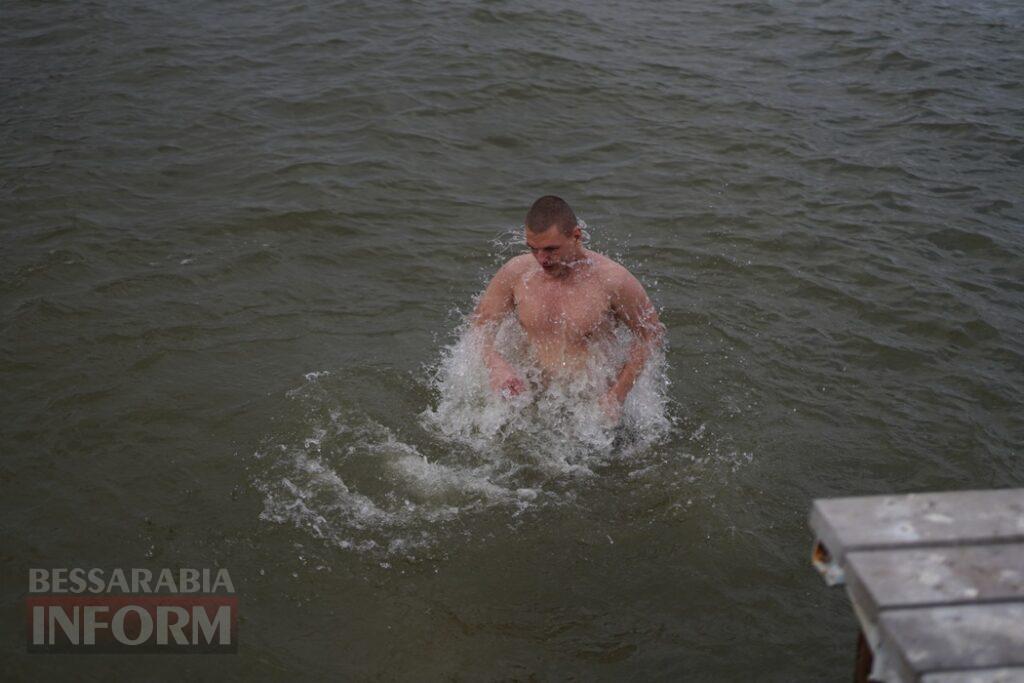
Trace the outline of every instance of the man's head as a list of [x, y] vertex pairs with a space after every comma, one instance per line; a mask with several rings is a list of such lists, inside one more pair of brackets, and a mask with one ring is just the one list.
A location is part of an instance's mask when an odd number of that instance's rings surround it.
[[540, 198], [533, 203], [526, 216], [526, 227], [529, 232], [540, 233], [547, 231], [550, 227], [555, 226], [566, 236], [571, 237], [578, 224], [577, 218], [567, 202], [556, 196], [548, 195]]
[[582, 233], [575, 214], [566, 202], [559, 197], [548, 195], [535, 201], [526, 215], [526, 242], [532, 253], [546, 273], [557, 276], [566, 274], [571, 264], [583, 257], [580, 241]]

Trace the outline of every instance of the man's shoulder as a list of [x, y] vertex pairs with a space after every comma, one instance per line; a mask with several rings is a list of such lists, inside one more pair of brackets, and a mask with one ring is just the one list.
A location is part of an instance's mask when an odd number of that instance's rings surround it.
[[520, 254], [509, 259], [501, 268], [499, 272], [512, 276], [521, 275], [531, 268], [535, 263], [535, 259], [529, 254]]
[[495, 279], [503, 282], [507, 285], [511, 286], [521, 279], [535, 261], [531, 255], [527, 254], [521, 254], [511, 258], [502, 265], [494, 276]]
[[614, 286], [619, 286], [635, 278], [626, 267], [609, 257], [595, 252], [590, 252], [596, 268], [602, 279], [604, 281]]

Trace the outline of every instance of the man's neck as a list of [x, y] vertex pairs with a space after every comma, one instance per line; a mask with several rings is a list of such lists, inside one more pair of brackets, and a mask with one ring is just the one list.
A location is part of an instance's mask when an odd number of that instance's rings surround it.
[[589, 267], [592, 262], [590, 253], [585, 249], [581, 247], [573, 259], [566, 263], [558, 273], [550, 276], [552, 279], [569, 284], [574, 282], [582, 277], [589, 271]]

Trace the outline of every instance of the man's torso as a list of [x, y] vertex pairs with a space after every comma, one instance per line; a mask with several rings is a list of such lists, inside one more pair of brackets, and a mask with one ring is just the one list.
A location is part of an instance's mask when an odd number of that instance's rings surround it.
[[539, 267], [528, 263], [513, 287], [514, 305], [518, 319], [526, 334], [537, 361], [546, 375], [559, 375], [566, 371], [577, 370], [586, 363], [589, 347], [593, 342], [610, 336], [614, 327], [614, 319], [611, 304], [610, 270], [616, 265], [605, 257], [592, 253], [584, 271], [569, 278], [559, 279], [546, 276]]

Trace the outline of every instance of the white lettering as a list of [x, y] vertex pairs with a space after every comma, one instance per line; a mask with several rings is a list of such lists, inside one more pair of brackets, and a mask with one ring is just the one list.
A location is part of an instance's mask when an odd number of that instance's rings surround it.
[[31, 568], [29, 571], [29, 592], [36, 593], [47, 592], [49, 589], [49, 573], [47, 569], [37, 568]]
[[142, 592], [147, 593], [151, 592], [149, 584], [152, 579], [152, 572], [147, 569], [132, 568], [131, 572], [132, 576], [133, 593], [138, 593]]
[[[159, 605], [157, 609], [157, 645], [168, 645], [168, 631], [173, 635], [175, 643], [179, 645], [188, 645], [189, 641], [184, 632], [184, 627], [189, 621], [188, 611], [181, 607]], [[173, 623], [168, 620], [171, 613], [177, 616]], [[194, 606], [193, 610], [203, 611], [202, 606]]]
[[56, 626], [59, 625], [71, 644], [75, 645], [79, 644], [79, 606], [73, 606], [73, 616], [69, 617], [63, 607], [56, 605], [51, 605], [49, 609], [49, 620], [48, 627], [50, 644], [56, 644]]
[[[140, 606], [134, 605], [128, 605], [115, 612], [111, 625], [111, 629], [115, 639], [121, 644], [133, 646], [141, 644], [150, 638], [153, 632], [153, 621], [149, 612]], [[125, 617], [127, 612], [134, 612], [139, 615], [140, 629], [138, 637], [134, 639], [128, 637], [124, 627]]]
[[229, 605], [218, 607], [215, 618], [210, 622], [207, 610], [200, 606], [196, 606], [193, 610], [192, 633], [192, 644], [199, 645], [198, 633], [201, 629], [207, 644], [213, 644], [214, 626], [218, 627], [219, 645], [230, 645], [230, 624], [231, 610]]
[[205, 568], [181, 568], [176, 571], [168, 568], [161, 569], [158, 573], [146, 568], [115, 568], [109, 571], [99, 568], [29, 568], [28, 593], [70, 593], [74, 594], [91, 593], [147, 594], [152, 593], [210, 593], [225, 592], [233, 595], [235, 589], [228, 569], [222, 567], [217, 569]]
[[92, 605], [88, 605], [84, 607], [84, 630], [85, 628], [84, 641], [84, 645], [95, 645], [96, 630], [101, 628], [105, 629], [109, 625], [104, 621], [97, 621], [96, 614], [105, 614], [110, 611], [108, 606]]
[[61, 568], [52, 569], [51, 577], [52, 587], [50, 592], [57, 593], [63, 593], [67, 591], [66, 587], [67, 569]]
[[224, 587], [228, 593], [234, 593], [234, 588], [228, 572], [226, 568], [220, 568], [217, 573], [215, 581], [211, 592], [216, 592], [219, 587]]
[[106, 592], [111, 593], [115, 586], [123, 593], [129, 593], [129, 586], [123, 570], [119, 568], [115, 568], [112, 572], [106, 587]]
[[200, 573], [197, 569], [184, 568], [180, 570], [179, 589], [181, 593], [194, 593], [200, 591]]
[[177, 592], [177, 589], [172, 571], [166, 568], [161, 571], [156, 586], [158, 592], [162, 590], [169, 593], [173, 593]]
[[46, 609], [42, 606], [33, 606], [33, 645], [41, 645], [45, 644], [45, 637]]
[[75, 568], [70, 571], [69, 577], [71, 586], [69, 590], [73, 593], [80, 593], [84, 592], [86, 584], [85, 579], [85, 570], [80, 568]]
[[90, 592], [95, 593], [100, 593], [104, 591], [105, 585], [103, 579], [104, 570], [97, 568], [93, 568], [88, 573], [90, 588]]

